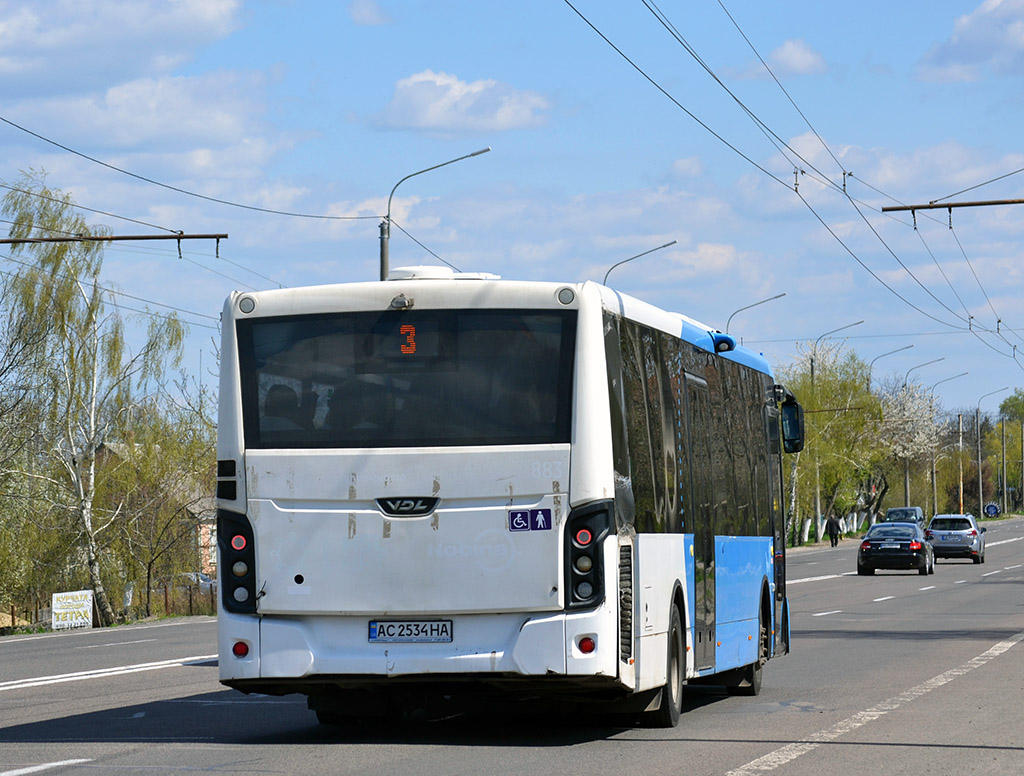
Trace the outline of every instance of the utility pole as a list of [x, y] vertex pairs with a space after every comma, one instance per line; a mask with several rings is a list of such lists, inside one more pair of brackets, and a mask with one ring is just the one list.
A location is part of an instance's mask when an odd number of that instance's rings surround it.
[[963, 414], [958, 414], [959, 437], [958, 450], [959, 475], [958, 496], [958, 514], [964, 514], [963, 501]]
[[1006, 490], [1006, 448], [1005, 417], [1000, 418], [1001, 434], [1001, 452], [1002, 458], [1001, 481], [1001, 511], [1004, 515], [1007, 511]]

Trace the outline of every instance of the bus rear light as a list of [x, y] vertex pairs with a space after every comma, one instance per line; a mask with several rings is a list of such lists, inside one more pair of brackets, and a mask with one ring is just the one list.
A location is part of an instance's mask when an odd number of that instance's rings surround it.
[[596, 643], [594, 639], [588, 636], [589, 637], [584, 637], [579, 640], [578, 645], [579, 650], [584, 654], [590, 654], [594, 652], [596, 648]]
[[222, 602], [224, 610], [240, 614], [255, 614], [257, 610], [256, 561], [253, 529], [248, 517], [244, 514], [225, 509], [217, 509], [217, 529], [219, 557], [224, 571]]
[[232, 654], [238, 658], [244, 658], [248, 656], [249, 652], [249, 646], [244, 642], [240, 641], [234, 643], [232, 646]]
[[614, 502], [604, 501], [571, 510], [566, 523], [564, 538], [565, 544], [564, 586], [566, 607], [571, 609], [590, 608], [599, 605], [605, 596], [601, 543], [611, 534], [614, 521]]

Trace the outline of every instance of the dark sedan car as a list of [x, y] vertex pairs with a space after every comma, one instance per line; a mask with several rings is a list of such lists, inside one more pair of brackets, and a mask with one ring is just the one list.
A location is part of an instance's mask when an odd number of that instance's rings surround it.
[[920, 575], [934, 574], [934, 552], [921, 527], [915, 523], [893, 522], [884, 522], [872, 526], [862, 541], [858, 554], [857, 573], [861, 575], [873, 575], [876, 569], [917, 569]]

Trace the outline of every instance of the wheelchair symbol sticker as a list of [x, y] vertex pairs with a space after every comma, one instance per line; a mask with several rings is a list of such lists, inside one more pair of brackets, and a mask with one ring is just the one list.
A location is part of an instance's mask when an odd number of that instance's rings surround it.
[[543, 531], [552, 529], [551, 509], [532, 509], [530, 510], [509, 510], [508, 515], [509, 532]]

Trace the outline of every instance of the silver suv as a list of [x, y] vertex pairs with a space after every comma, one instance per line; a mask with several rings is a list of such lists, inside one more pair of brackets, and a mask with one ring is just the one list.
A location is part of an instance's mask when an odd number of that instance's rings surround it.
[[939, 514], [933, 517], [926, 531], [926, 537], [933, 547], [935, 557], [970, 557], [976, 565], [985, 561], [985, 527], [980, 527], [972, 514]]

